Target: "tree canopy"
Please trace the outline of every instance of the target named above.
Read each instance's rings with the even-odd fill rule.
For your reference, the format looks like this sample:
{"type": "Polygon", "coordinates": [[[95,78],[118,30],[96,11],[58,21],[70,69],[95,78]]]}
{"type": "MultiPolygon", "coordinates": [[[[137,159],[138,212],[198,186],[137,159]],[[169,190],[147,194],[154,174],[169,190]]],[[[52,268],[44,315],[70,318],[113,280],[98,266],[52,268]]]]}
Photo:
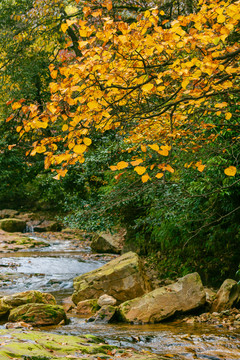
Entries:
{"type": "MultiPolygon", "coordinates": [[[[51,100],[45,103],[43,108],[36,102],[29,103],[24,99],[12,103],[12,109],[17,111],[23,122],[16,128],[21,136],[30,131],[44,133],[41,129],[49,128],[52,134],[34,142],[31,154],[45,153],[45,168],[62,165],[57,170],[57,178],[66,174],[68,164],[84,161],[84,155],[91,143],[91,129],[103,132],[115,128],[124,137],[125,145],[123,151],[131,152],[131,161],[121,161],[111,166],[111,170],[121,170],[133,165],[135,171],[142,176],[142,181],[146,182],[153,176],[161,179],[166,171],[173,173],[176,162],[175,149],[177,154],[181,151],[197,153],[212,142],[217,142],[224,129],[233,133],[231,147],[237,142],[235,130],[239,115],[239,18],[239,1],[233,2],[215,1],[210,3],[200,1],[198,11],[171,21],[161,19],[166,13],[157,9],[147,10],[132,23],[111,17],[102,17],[103,10],[83,6],[83,18],[73,17],[60,25],[64,34],[72,27],[78,31],[78,54],[72,52],[73,44],[71,37],[64,51],[59,54],[57,64],[52,63],[49,67],[52,80],[50,84],[51,100]],[[152,162],[152,153],[157,154],[156,162],[152,162]]],[[[206,165],[200,156],[195,155],[196,160],[184,166],[194,166],[202,172],[206,165]]],[[[236,164],[230,163],[224,170],[226,175],[234,176],[236,172],[236,164]]],[[[108,1],[103,5],[111,13],[112,3],[108,1]]]]}

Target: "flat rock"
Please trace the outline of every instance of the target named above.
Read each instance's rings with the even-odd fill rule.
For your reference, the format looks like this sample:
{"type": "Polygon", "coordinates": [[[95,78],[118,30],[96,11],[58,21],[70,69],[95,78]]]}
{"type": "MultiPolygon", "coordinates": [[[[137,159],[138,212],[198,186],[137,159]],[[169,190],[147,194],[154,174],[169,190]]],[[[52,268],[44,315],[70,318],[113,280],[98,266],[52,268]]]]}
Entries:
{"type": "Polygon", "coordinates": [[[4,231],[0,229],[0,252],[11,252],[23,249],[26,249],[38,247],[45,247],[50,245],[46,242],[34,239],[29,237],[24,234],[18,233],[11,233],[4,231]]]}
{"type": "Polygon", "coordinates": [[[152,290],[150,282],[146,275],[141,261],[137,254],[132,252],[129,252],[113,260],[99,268],[88,273],[82,275],[74,279],[74,293],[72,297],[73,302],[76,304],[80,301],[93,298],[99,298],[102,294],[107,294],[114,297],[119,303],[142,295],[152,290]]]}
{"type": "Polygon", "coordinates": [[[48,332],[33,331],[17,329],[0,329],[0,340],[1,344],[0,351],[0,359],[3,360],[17,359],[46,360],[57,360],[80,359],[85,360],[108,359],[117,360],[121,359],[142,360],[159,360],[159,355],[155,355],[148,352],[138,352],[133,349],[122,349],[106,343],[101,339],[92,335],[80,335],[76,336],[55,334],[48,332]]]}
{"type": "Polygon", "coordinates": [[[157,323],[178,313],[184,313],[197,308],[205,304],[206,296],[200,277],[198,273],[193,273],[187,275],[171,285],[166,286],[156,289],[149,293],[135,299],[122,303],[119,308],[121,319],[127,322],[140,323],[157,323]]]}

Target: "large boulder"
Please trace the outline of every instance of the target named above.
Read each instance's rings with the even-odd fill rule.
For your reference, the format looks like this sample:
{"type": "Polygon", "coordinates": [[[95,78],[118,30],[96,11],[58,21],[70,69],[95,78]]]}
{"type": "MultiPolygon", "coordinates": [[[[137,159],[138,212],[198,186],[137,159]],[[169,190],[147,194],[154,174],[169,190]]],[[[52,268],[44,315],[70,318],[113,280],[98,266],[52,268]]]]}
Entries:
{"type": "Polygon", "coordinates": [[[199,273],[193,273],[187,275],[176,282],[170,285],[159,288],[141,297],[122,303],[119,308],[121,319],[127,322],[146,323],[157,323],[178,313],[184,313],[197,308],[205,304],[206,296],[199,273]]]}
{"type": "Polygon", "coordinates": [[[224,310],[229,309],[236,303],[238,302],[238,298],[240,295],[240,289],[237,282],[234,280],[230,279],[226,279],[221,286],[218,292],[217,293],[216,298],[213,303],[211,308],[211,312],[219,312],[224,310]]]}
{"type": "Polygon", "coordinates": [[[6,218],[8,219],[4,219],[0,220],[0,229],[1,229],[7,232],[22,232],[25,230],[26,226],[26,221],[18,219],[12,218],[6,218]]]}
{"type": "Polygon", "coordinates": [[[140,259],[136,253],[129,252],[113,260],[99,268],[88,273],[82,275],[74,279],[74,293],[72,297],[73,302],[76,304],[80,301],[93,298],[99,298],[102,294],[107,294],[112,296],[120,303],[144,294],[152,290],[150,282],[145,273],[140,259]]]}
{"type": "Polygon", "coordinates": [[[23,305],[11,310],[8,319],[11,322],[19,322],[23,321],[30,324],[34,326],[57,325],[61,322],[65,324],[67,323],[67,318],[64,309],[60,306],[56,305],[42,304],[36,303],[34,304],[27,304],[23,305]]]}
{"type": "Polygon", "coordinates": [[[39,291],[38,291],[33,290],[29,291],[18,293],[11,295],[2,297],[0,300],[0,316],[4,315],[14,308],[15,308],[22,305],[32,303],[37,303],[50,304],[55,305],[56,303],[54,296],[48,293],[42,293],[39,291]]]}

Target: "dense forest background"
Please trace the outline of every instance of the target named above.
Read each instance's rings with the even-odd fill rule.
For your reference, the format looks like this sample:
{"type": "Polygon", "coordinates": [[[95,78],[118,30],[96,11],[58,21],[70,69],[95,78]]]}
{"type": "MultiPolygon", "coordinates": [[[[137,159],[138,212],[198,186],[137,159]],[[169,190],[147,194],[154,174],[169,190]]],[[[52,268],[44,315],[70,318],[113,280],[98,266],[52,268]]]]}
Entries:
{"type": "MultiPolygon", "coordinates": [[[[219,84],[231,81],[231,85],[214,95],[204,109],[193,103],[194,112],[186,111],[188,123],[179,125],[181,136],[172,143],[166,142],[171,150],[169,163],[172,167],[161,175],[156,171],[150,180],[139,177],[146,167],[154,171],[159,154],[148,145],[164,139],[149,139],[142,130],[142,138],[136,147],[136,158],[141,158],[139,147],[148,157],[145,168],[134,171],[128,170],[127,165],[133,160],[126,137],[136,128],[136,120],[127,121],[127,114],[132,114],[132,99],[116,108],[116,113],[123,112],[121,127],[115,125],[103,130],[92,125],[90,133],[91,144],[85,154],[85,162],[69,162],[63,176],[56,176],[50,167],[44,166],[46,150],[31,153],[33,144],[47,138],[64,133],[63,123],[47,126],[19,130],[24,122],[24,112],[21,108],[22,104],[36,104],[41,114],[52,98],[50,85],[57,76],[51,69],[74,64],[83,56],[79,47],[80,35],[75,19],[85,19],[87,11],[94,14],[89,23],[101,29],[102,21],[106,18],[131,24],[148,17],[151,11],[158,11],[164,29],[170,28],[172,22],[181,17],[199,13],[203,2],[207,6],[210,2],[180,1],[123,1],[119,0],[102,2],[95,1],[33,0],[8,0],[0,3],[0,93],[0,180],[0,208],[11,208],[25,211],[48,212],[50,216],[57,216],[68,226],[76,227],[92,232],[118,229],[123,227],[127,229],[126,247],[147,256],[150,263],[154,264],[162,277],[176,277],[197,270],[206,284],[218,285],[227,277],[236,278],[240,256],[240,226],[239,128],[240,101],[239,96],[239,46],[240,38],[238,16],[222,43],[215,44],[220,52],[217,70],[221,70],[222,74],[202,74],[203,79],[207,76],[214,77],[219,84]],[[206,123],[204,137],[198,135],[206,123]],[[110,166],[122,163],[112,171],[110,166]],[[183,146],[189,147],[189,151],[183,151],[183,146]],[[70,42],[70,49],[65,46],[70,42]]],[[[141,111],[151,113],[159,100],[155,94],[150,94],[141,111]]],[[[239,1],[214,2],[220,9],[219,17],[233,5],[239,10],[239,1]]],[[[193,19],[183,30],[189,34],[193,25],[193,19]]],[[[226,23],[218,18],[216,31],[226,23]]],[[[169,110],[170,118],[176,109],[176,105],[169,110]]],[[[65,148],[58,146],[59,153],[65,148]]],[[[144,91],[150,91],[152,85],[144,91]]]]}

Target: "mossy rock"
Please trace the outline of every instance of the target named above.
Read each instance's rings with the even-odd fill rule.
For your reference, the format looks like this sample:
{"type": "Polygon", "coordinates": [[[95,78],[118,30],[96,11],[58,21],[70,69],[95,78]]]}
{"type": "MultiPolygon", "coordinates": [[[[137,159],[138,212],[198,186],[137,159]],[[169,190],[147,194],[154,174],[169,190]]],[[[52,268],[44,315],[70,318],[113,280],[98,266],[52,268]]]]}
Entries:
{"type": "Polygon", "coordinates": [[[109,305],[104,305],[96,312],[94,316],[90,317],[87,322],[91,322],[104,323],[104,324],[113,322],[117,320],[118,320],[118,307],[113,306],[109,305]]]}
{"type": "Polygon", "coordinates": [[[8,219],[4,219],[0,220],[0,229],[1,229],[7,232],[22,232],[25,230],[26,226],[26,221],[18,219],[12,218],[6,218],[8,219]]]}
{"type": "Polygon", "coordinates": [[[123,358],[131,358],[131,360],[152,360],[159,359],[159,356],[147,353],[139,353],[131,349],[120,349],[106,343],[102,340],[92,335],[71,336],[67,335],[60,335],[38,331],[20,330],[0,330],[0,340],[1,344],[0,351],[0,360],[7,360],[15,358],[20,360],[69,360],[69,358],[77,360],[78,359],[86,360],[99,358],[116,360],[120,358],[123,353],[126,354],[129,352],[129,356],[123,358]]]}
{"type": "Polygon", "coordinates": [[[100,308],[97,303],[98,300],[96,299],[89,299],[87,300],[81,301],[77,304],[76,311],[77,314],[82,316],[85,317],[90,316],[96,313],[100,308]]]}
{"type": "Polygon", "coordinates": [[[76,304],[80,301],[93,298],[98,298],[102,295],[107,293],[109,295],[114,297],[118,303],[132,299],[142,295],[152,289],[150,281],[146,275],[144,269],[142,262],[138,255],[132,252],[129,252],[113,260],[99,268],[85,274],[83,274],[74,279],[74,293],[72,297],[73,302],[76,304]]]}
{"type": "Polygon", "coordinates": [[[18,293],[11,295],[2,297],[0,300],[0,316],[4,315],[14,308],[18,307],[25,304],[34,303],[40,303],[47,304],[56,305],[56,301],[53,295],[52,295],[48,293],[42,293],[39,291],[33,290],[29,290],[29,291],[18,293]]]}
{"type": "Polygon", "coordinates": [[[42,304],[35,303],[37,304],[26,304],[18,307],[10,311],[10,314],[8,320],[11,322],[16,322],[23,321],[30,324],[34,326],[57,325],[62,322],[65,324],[67,323],[67,318],[64,309],[60,306],[56,305],[42,304]]]}

